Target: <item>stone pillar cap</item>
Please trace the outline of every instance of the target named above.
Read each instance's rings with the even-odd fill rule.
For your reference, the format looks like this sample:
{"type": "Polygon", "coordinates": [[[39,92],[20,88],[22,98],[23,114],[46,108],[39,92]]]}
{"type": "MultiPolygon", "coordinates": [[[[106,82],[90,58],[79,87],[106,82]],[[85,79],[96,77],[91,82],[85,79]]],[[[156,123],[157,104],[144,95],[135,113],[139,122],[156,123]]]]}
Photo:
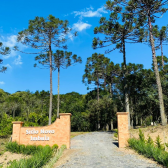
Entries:
{"type": "Polygon", "coordinates": [[[19,121],[13,121],[12,124],[23,124],[25,122],[19,121]]]}
{"type": "Polygon", "coordinates": [[[73,115],[70,113],[59,113],[60,116],[67,115],[73,115]]]}
{"type": "Polygon", "coordinates": [[[128,115],[128,112],[117,112],[117,115],[128,115]]]}

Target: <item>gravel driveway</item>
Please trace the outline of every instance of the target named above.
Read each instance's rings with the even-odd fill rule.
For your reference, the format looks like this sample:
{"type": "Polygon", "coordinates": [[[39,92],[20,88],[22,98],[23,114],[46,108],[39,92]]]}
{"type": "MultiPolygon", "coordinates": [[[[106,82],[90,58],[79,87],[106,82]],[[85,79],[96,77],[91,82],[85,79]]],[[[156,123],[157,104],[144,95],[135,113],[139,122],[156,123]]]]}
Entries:
{"type": "Polygon", "coordinates": [[[90,133],[89,133],[77,136],[72,139],[71,140],[71,149],[69,150],[73,150],[77,151],[75,152],[61,165],[57,166],[57,168],[158,168],[162,167],[148,160],[143,158],[136,154],[125,153],[125,152],[119,150],[114,140],[113,139],[113,134],[109,132],[92,132],[90,133]]]}

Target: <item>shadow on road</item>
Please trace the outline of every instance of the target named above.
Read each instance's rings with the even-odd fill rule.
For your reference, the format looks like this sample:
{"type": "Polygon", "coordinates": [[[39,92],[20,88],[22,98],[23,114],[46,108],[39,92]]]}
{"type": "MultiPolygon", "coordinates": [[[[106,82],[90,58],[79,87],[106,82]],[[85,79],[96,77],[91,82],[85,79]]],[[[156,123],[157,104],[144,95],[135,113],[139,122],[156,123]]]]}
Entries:
{"type": "Polygon", "coordinates": [[[118,147],[119,147],[118,144],[118,142],[111,142],[118,147]]]}

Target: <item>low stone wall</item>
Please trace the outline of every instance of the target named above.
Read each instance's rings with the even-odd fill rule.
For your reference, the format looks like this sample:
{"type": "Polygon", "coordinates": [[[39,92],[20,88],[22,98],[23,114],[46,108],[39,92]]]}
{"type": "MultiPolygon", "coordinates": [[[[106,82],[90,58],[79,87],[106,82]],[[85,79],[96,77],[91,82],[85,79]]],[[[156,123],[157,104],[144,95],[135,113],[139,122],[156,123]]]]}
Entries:
{"type": "Polygon", "coordinates": [[[128,112],[117,112],[117,116],[118,128],[118,140],[119,148],[122,148],[127,146],[128,144],[127,140],[129,139],[129,135],[128,120],[128,112]]]}
{"type": "Polygon", "coordinates": [[[69,113],[60,113],[60,118],[57,118],[55,122],[52,124],[48,126],[36,127],[22,127],[23,123],[24,122],[18,121],[11,122],[13,123],[13,130],[12,139],[13,143],[15,140],[18,144],[31,145],[44,145],[42,146],[48,145],[52,146],[55,144],[57,144],[60,148],[64,143],[67,147],[68,150],[70,147],[70,139],[71,125],[70,118],[71,114],[69,113]]]}

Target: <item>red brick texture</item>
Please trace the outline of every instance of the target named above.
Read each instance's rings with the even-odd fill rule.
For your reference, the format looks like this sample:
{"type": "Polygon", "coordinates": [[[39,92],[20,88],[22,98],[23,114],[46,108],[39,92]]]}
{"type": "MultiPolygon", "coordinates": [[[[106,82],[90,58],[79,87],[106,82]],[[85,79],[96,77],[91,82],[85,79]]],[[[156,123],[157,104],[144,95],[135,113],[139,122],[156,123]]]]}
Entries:
{"type": "Polygon", "coordinates": [[[67,147],[68,150],[70,147],[70,139],[71,125],[70,118],[71,114],[69,113],[60,113],[60,118],[57,118],[55,122],[52,124],[48,126],[36,127],[22,127],[23,122],[18,121],[12,122],[13,124],[13,130],[12,141],[15,141],[19,143],[19,144],[30,145],[44,145],[42,146],[48,145],[52,146],[55,144],[57,144],[60,148],[64,143],[67,147]]]}
{"type": "Polygon", "coordinates": [[[118,129],[118,140],[119,148],[122,148],[127,146],[128,144],[127,140],[129,139],[129,135],[128,122],[128,112],[117,112],[118,129]]]}

